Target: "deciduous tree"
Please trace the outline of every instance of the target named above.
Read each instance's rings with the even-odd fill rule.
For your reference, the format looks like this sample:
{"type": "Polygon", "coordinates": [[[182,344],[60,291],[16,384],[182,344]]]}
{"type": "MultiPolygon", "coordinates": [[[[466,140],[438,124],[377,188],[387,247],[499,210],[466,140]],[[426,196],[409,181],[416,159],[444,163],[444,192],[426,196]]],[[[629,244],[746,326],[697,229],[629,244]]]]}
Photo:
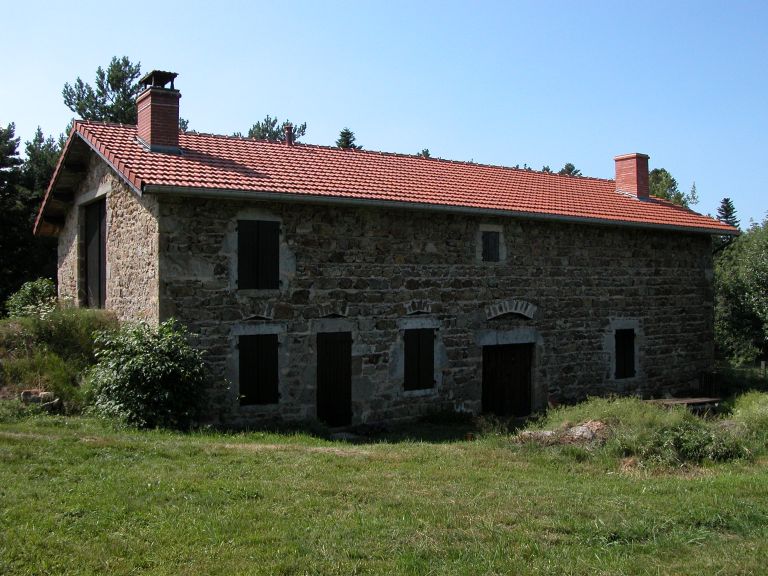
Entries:
{"type": "Polygon", "coordinates": [[[747,231],[727,245],[717,256],[715,262],[715,292],[716,296],[715,317],[716,340],[720,350],[736,364],[749,363],[760,357],[765,358],[768,351],[768,218],[759,225],[755,224],[747,231]]]}

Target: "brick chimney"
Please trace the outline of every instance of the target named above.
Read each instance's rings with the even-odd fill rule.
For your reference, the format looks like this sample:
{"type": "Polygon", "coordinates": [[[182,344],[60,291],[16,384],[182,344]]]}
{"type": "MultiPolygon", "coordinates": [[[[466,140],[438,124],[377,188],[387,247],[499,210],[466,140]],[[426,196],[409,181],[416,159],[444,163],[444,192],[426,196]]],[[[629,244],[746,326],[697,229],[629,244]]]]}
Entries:
{"type": "Polygon", "coordinates": [[[641,199],[647,199],[649,196],[649,175],[648,164],[649,156],[644,154],[637,153],[633,153],[615,157],[615,174],[616,190],[634,195],[641,199]]]}
{"type": "Polygon", "coordinates": [[[154,70],[138,80],[143,89],[137,98],[138,119],[137,124],[138,139],[153,152],[162,152],[179,153],[179,100],[181,96],[179,91],[174,89],[174,81],[177,73],[154,70]],[[170,88],[165,87],[170,82],[170,88]]]}
{"type": "Polygon", "coordinates": [[[289,123],[284,124],[285,142],[288,146],[292,146],[294,142],[293,131],[293,126],[289,123]]]}

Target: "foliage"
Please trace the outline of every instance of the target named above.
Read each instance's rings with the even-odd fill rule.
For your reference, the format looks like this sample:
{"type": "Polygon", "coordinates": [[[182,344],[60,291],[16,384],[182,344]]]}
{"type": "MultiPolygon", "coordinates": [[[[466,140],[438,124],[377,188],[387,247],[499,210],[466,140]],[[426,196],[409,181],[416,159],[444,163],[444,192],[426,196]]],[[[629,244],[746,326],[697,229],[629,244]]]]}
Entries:
{"type": "MultiPolygon", "coordinates": [[[[47,177],[44,167],[46,161],[35,155],[28,161],[34,164],[24,164],[18,155],[19,138],[15,137],[15,124],[9,124],[6,129],[0,128],[0,252],[4,264],[0,268],[0,303],[4,303],[10,294],[18,289],[25,281],[44,276],[51,276],[55,275],[56,245],[54,239],[34,237],[32,233],[33,224],[45,188],[28,188],[24,185],[36,185],[47,177]]],[[[40,148],[46,155],[53,152],[44,138],[40,148]]],[[[38,136],[32,142],[27,144],[28,150],[37,150],[38,136]]]]}
{"type": "Polygon", "coordinates": [[[6,302],[6,308],[8,315],[12,317],[31,316],[35,315],[44,316],[55,308],[56,292],[56,287],[52,280],[45,278],[40,278],[36,280],[27,282],[22,285],[20,289],[9,297],[6,302]]]}
{"type": "Polygon", "coordinates": [[[187,428],[198,421],[204,399],[205,371],[201,353],[189,345],[187,331],[170,319],[155,328],[145,323],[122,326],[117,332],[104,332],[97,336],[97,364],[89,371],[88,380],[93,389],[96,411],[105,416],[117,418],[131,425],[144,428],[164,427],[187,428]]]}
{"type": "Polygon", "coordinates": [[[575,165],[569,162],[564,165],[562,169],[558,173],[559,175],[563,175],[567,176],[578,177],[582,176],[581,171],[575,167],[575,165]]]}
{"type": "Polygon", "coordinates": [[[426,158],[431,158],[431,156],[430,152],[428,148],[424,148],[416,155],[426,158]]]}
{"type": "Polygon", "coordinates": [[[306,121],[298,125],[294,125],[288,120],[280,123],[276,117],[272,118],[268,113],[263,120],[255,123],[249,130],[247,134],[248,138],[281,142],[285,142],[285,126],[289,124],[293,125],[293,141],[298,142],[300,138],[306,134],[306,121]]]}
{"type": "Polygon", "coordinates": [[[106,70],[99,66],[96,72],[95,88],[85,83],[78,77],[73,85],[66,83],[62,92],[65,105],[82,119],[115,122],[126,124],[136,124],[137,119],[136,98],[141,90],[137,81],[141,73],[141,63],[133,64],[125,55],[122,58],[113,57],[106,70]]]}
{"type": "Polygon", "coordinates": [[[542,167],[541,172],[546,173],[551,173],[553,172],[550,167],[551,166],[545,165],[543,166],[542,167]]]}
{"type": "Polygon", "coordinates": [[[698,203],[698,198],[695,183],[693,183],[690,193],[680,192],[677,180],[664,168],[657,168],[649,171],[649,184],[650,194],[656,197],[665,199],[680,206],[688,208],[698,203]]]}
{"type": "Polygon", "coordinates": [[[55,169],[61,150],[60,141],[56,141],[52,136],[46,138],[39,125],[33,139],[25,143],[25,159],[22,167],[20,184],[29,190],[37,192],[40,199],[47,188],[55,169]]]}
{"type": "Polygon", "coordinates": [[[336,142],[336,146],[343,149],[362,149],[363,147],[354,143],[356,139],[353,131],[346,127],[342,129],[336,142]]]}
{"type": "Polygon", "coordinates": [[[731,199],[725,196],[722,200],[717,212],[717,219],[736,228],[740,228],[740,222],[736,215],[736,209],[731,199]]]}
{"type": "Polygon", "coordinates": [[[719,252],[715,260],[715,334],[718,348],[736,365],[748,364],[760,357],[765,358],[768,351],[768,218],[760,225],[754,225],[719,252]]]}

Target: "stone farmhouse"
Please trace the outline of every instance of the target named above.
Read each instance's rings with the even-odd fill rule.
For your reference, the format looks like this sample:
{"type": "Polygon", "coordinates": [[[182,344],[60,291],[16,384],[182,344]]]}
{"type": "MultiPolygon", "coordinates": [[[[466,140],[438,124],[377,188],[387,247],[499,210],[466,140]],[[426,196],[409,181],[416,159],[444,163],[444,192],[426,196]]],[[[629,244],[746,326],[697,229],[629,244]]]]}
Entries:
{"type": "Polygon", "coordinates": [[[293,143],[289,127],[283,143],[178,131],[179,99],[173,73],[154,71],[143,78],[136,126],[76,121],[35,223],[36,234],[58,236],[58,294],[83,306],[106,307],[122,319],[158,322],[173,316],[191,328],[217,380],[230,383],[222,405],[233,422],[318,419],[332,426],[406,418],[443,410],[522,416],[547,406],[549,400],[574,401],[595,394],[659,395],[695,385],[713,363],[712,235],[735,234],[734,228],[649,195],[648,155],[630,154],[615,157],[616,180],[575,177],[472,163],[293,143]]]}

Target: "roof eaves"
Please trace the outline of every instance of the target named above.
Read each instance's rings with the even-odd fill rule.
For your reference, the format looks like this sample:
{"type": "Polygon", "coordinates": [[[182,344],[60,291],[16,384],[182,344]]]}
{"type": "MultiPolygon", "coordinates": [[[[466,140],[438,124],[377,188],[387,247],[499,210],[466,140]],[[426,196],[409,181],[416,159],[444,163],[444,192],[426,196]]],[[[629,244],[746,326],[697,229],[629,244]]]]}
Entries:
{"type": "Polygon", "coordinates": [[[58,160],[52,176],[47,188],[36,217],[33,227],[33,234],[38,235],[40,231],[40,226],[42,222],[45,209],[48,203],[53,190],[59,178],[64,165],[65,160],[67,156],[77,131],[78,123],[75,122],[70,131],[70,133],[58,160]]]}
{"type": "Polygon", "coordinates": [[[545,221],[627,227],[631,228],[664,230],[712,235],[726,235],[735,236],[739,234],[737,230],[732,231],[714,228],[643,222],[627,220],[596,218],[555,214],[540,212],[529,212],[444,204],[436,204],[322,195],[239,190],[235,189],[221,189],[194,187],[157,185],[145,184],[143,191],[148,194],[172,194],[219,199],[223,198],[299,202],[349,206],[362,206],[485,215],[492,216],[514,217],[545,221]]]}

